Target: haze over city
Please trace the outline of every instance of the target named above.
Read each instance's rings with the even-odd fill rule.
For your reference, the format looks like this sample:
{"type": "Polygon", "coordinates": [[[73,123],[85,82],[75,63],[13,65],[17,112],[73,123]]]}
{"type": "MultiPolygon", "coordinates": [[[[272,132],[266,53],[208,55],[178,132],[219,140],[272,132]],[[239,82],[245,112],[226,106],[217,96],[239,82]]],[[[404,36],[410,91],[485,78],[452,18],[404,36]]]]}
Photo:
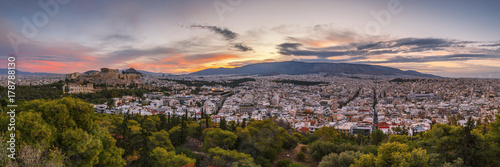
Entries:
{"type": "MultiPolygon", "coordinates": [[[[500,23],[496,17],[500,15],[498,9],[500,5],[499,1],[454,1],[454,3],[431,1],[313,1],[230,1],[207,1],[70,1],[66,3],[58,3],[57,7],[40,5],[36,1],[24,2],[0,1],[0,55],[17,54],[19,71],[60,73],[81,72],[107,67],[121,69],[132,68],[154,72],[173,73],[190,73],[209,68],[236,67],[253,63],[290,61],[348,63],[379,65],[447,77],[463,77],[500,78],[500,23]]],[[[2,59],[0,68],[6,68],[6,59],[2,59]]]]}

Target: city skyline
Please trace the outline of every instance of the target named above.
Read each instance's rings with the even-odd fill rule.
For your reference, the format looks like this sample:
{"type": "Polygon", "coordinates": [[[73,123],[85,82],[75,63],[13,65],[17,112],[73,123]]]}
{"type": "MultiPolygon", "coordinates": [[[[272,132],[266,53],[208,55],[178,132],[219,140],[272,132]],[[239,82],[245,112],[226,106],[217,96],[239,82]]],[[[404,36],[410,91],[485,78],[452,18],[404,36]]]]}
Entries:
{"type": "MultiPolygon", "coordinates": [[[[0,2],[0,53],[5,56],[16,53],[18,60],[18,70],[34,72],[68,73],[79,72],[106,67],[124,69],[131,67],[152,72],[177,73],[188,73],[210,68],[226,67],[230,68],[254,63],[288,61],[348,63],[380,65],[448,77],[500,78],[500,24],[495,17],[500,14],[496,9],[500,4],[493,1],[472,2],[468,1],[458,1],[452,3],[429,1],[317,1],[313,3],[305,1],[274,1],[268,2],[215,0],[211,1],[150,1],[141,3],[132,1],[84,1],[0,2]]],[[[6,67],[6,59],[2,59],[1,69],[6,67]]]]}

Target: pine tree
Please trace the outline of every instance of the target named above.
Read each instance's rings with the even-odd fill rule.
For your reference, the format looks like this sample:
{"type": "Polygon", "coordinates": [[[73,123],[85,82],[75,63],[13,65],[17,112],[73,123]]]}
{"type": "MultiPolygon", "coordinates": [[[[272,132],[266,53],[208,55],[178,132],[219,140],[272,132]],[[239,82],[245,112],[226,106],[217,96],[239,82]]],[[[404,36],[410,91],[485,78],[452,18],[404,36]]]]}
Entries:
{"type": "Polygon", "coordinates": [[[152,150],[149,143],[149,136],[153,135],[149,132],[145,130],[141,130],[141,134],[140,135],[141,141],[139,145],[141,146],[139,150],[139,159],[138,159],[132,163],[144,167],[150,167],[152,166],[151,161],[152,163],[152,159],[150,155],[150,154],[152,150]]]}
{"type": "Polygon", "coordinates": [[[223,130],[224,130],[228,129],[225,127],[227,127],[226,122],[224,117],[220,119],[219,127],[223,130]]]}
{"type": "Polygon", "coordinates": [[[187,125],[187,118],[188,118],[187,114],[187,110],[185,110],[185,114],[182,119],[181,124],[181,143],[183,144],[185,143],[188,132],[187,125]]]}
{"type": "Polygon", "coordinates": [[[244,118],[242,123],[241,126],[243,128],[247,127],[246,126],[246,118],[244,118]]]}

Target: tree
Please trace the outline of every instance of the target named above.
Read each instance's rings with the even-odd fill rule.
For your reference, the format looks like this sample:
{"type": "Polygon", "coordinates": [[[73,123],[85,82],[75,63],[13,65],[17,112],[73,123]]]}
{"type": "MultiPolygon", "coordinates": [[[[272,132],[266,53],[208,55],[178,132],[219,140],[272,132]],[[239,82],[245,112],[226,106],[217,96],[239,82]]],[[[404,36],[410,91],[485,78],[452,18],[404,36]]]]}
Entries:
{"type": "Polygon", "coordinates": [[[373,131],[371,135],[371,141],[373,145],[379,145],[383,140],[385,138],[385,134],[381,130],[377,129],[378,130],[373,131]]]}
{"type": "Polygon", "coordinates": [[[333,143],[336,138],[337,140],[340,134],[332,127],[323,126],[314,132],[314,134],[318,135],[321,140],[324,141],[328,141],[333,143]]]}
{"type": "Polygon", "coordinates": [[[356,162],[351,166],[355,167],[359,167],[374,166],[378,167],[393,166],[420,167],[425,167],[429,165],[429,156],[425,150],[420,148],[415,149],[410,152],[410,147],[404,144],[397,142],[392,142],[390,143],[385,143],[380,146],[378,150],[378,154],[379,155],[375,156],[371,153],[363,155],[358,159],[354,161],[356,162]]]}
{"type": "Polygon", "coordinates": [[[279,160],[276,165],[276,167],[289,167],[289,166],[292,162],[288,159],[281,159],[283,160],[279,160]]]}
{"type": "Polygon", "coordinates": [[[157,127],[155,122],[152,117],[146,117],[146,115],[142,122],[141,127],[141,128],[146,130],[150,132],[154,132],[157,131],[156,127],[157,127]]]}
{"type": "Polygon", "coordinates": [[[254,162],[253,158],[248,154],[242,153],[237,152],[239,151],[233,150],[225,150],[219,147],[214,147],[216,148],[211,148],[208,150],[208,154],[212,157],[212,162],[218,165],[215,166],[226,166],[226,164],[231,164],[234,162],[240,161],[241,160],[245,160],[249,161],[254,162]]]}
{"type": "Polygon", "coordinates": [[[140,139],[140,143],[135,143],[140,146],[139,155],[139,159],[138,159],[132,163],[135,164],[139,164],[142,166],[152,166],[152,160],[151,151],[153,150],[150,143],[151,143],[150,139],[149,139],[152,134],[151,132],[145,130],[141,130],[141,133],[139,137],[140,139]]]}
{"type": "Polygon", "coordinates": [[[281,148],[290,149],[295,149],[293,148],[297,147],[299,140],[295,136],[291,135],[290,135],[287,133],[285,133],[283,137],[284,137],[283,147],[281,148]]]}
{"type": "Polygon", "coordinates": [[[181,133],[181,127],[179,126],[175,126],[168,131],[169,137],[173,146],[178,147],[176,146],[181,146],[186,138],[183,138],[182,134],[181,133]]]}
{"type": "Polygon", "coordinates": [[[419,147],[427,150],[431,153],[437,153],[440,155],[440,159],[444,159],[446,163],[447,162],[451,162],[457,158],[455,153],[459,145],[459,141],[461,140],[462,128],[461,127],[445,124],[440,124],[438,123],[433,126],[431,130],[424,133],[421,136],[422,139],[415,144],[419,147]]]}
{"type": "Polygon", "coordinates": [[[225,118],[224,117],[220,119],[219,125],[220,129],[225,130],[227,129],[227,124],[225,118]]]}
{"type": "Polygon", "coordinates": [[[337,148],[336,145],[330,142],[322,141],[316,141],[311,144],[309,149],[310,153],[311,156],[317,161],[319,161],[325,156],[335,152],[337,148]]]}
{"type": "Polygon", "coordinates": [[[321,162],[320,162],[318,167],[329,167],[333,166],[338,167],[348,167],[352,164],[354,164],[355,160],[356,159],[363,155],[362,153],[358,151],[359,152],[350,151],[346,151],[341,153],[340,154],[332,153],[322,158],[321,162]]]}
{"type": "Polygon", "coordinates": [[[235,161],[232,165],[232,167],[261,167],[261,166],[256,164],[250,159],[244,159],[240,160],[236,162],[235,161]]]}
{"type": "Polygon", "coordinates": [[[490,123],[490,133],[486,134],[485,137],[487,141],[487,146],[488,148],[485,156],[491,157],[487,159],[487,160],[489,164],[500,164],[500,114],[497,114],[496,117],[495,121],[490,123]]]}
{"type": "Polygon", "coordinates": [[[300,161],[303,161],[305,158],[305,153],[300,151],[300,152],[296,154],[296,159],[300,161]]]}
{"type": "Polygon", "coordinates": [[[459,157],[463,160],[465,165],[471,166],[475,165],[482,166],[483,164],[482,157],[480,154],[480,143],[479,139],[476,135],[472,134],[473,129],[475,128],[474,121],[470,116],[465,126],[463,129],[461,135],[461,139],[459,142],[457,153],[459,157]]]}
{"type": "Polygon", "coordinates": [[[232,147],[235,143],[237,138],[237,135],[229,131],[223,130],[218,128],[216,129],[211,131],[206,134],[204,142],[204,149],[207,150],[214,147],[220,147],[224,149],[228,149],[232,147]]]}
{"type": "Polygon", "coordinates": [[[102,128],[95,122],[96,118],[93,106],[79,99],[75,99],[70,97],[67,97],[55,100],[35,100],[18,104],[18,110],[22,111],[18,119],[20,125],[16,135],[21,143],[20,148],[29,145],[36,145],[32,142],[44,142],[50,149],[61,148],[62,153],[68,158],[64,163],[68,166],[123,166],[125,162],[121,158],[124,152],[123,149],[116,147],[116,141],[107,130],[102,128]],[[36,131],[29,131],[28,126],[34,126],[29,128],[40,128],[36,131]],[[26,132],[31,134],[22,134],[26,132]]]}
{"type": "Polygon", "coordinates": [[[245,128],[246,127],[246,123],[247,119],[245,118],[244,117],[241,125],[241,128],[245,128]]]}
{"type": "Polygon", "coordinates": [[[307,146],[301,146],[300,151],[305,152],[307,152],[308,149],[307,146]]]}
{"type": "Polygon", "coordinates": [[[152,166],[159,166],[178,167],[183,166],[187,164],[193,164],[197,161],[195,160],[187,157],[183,154],[179,155],[176,155],[174,151],[169,152],[164,149],[160,147],[156,147],[158,148],[153,149],[151,153],[150,152],[152,159],[152,166]]]}
{"type": "Polygon", "coordinates": [[[368,154],[361,155],[361,157],[355,160],[355,163],[350,167],[375,167],[376,165],[375,161],[376,163],[377,158],[376,156],[370,153],[368,154]]]}
{"type": "Polygon", "coordinates": [[[150,144],[150,146],[148,147],[153,148],[160,147],[168,151],[170,151],[174,149],[174,148],[170,140],[168,132],[164,131],[166,130],[162,130],[158,132],[153,132],[151,136],[149,136],[150,144]]]}
{"type": "Polygon", "coordinates": [[[396,142],[392,142],[394,143],[385,143],[380,146],[378,150],[378,157],[376,162],[378,166],[392,166],[392,165],[401,163],[402,159],[399,157],[402,153],[409,152],[409,148],[407,145],[396,142]]]}
{"type": "Polygon", "coordinates": [[[251,121],[247,127],[238,132],[238,136],[240,137],[241,141],[239,149],[241,151],[245,150],[249,146],[258,150],[261,155],[266,151],[276,150],[276,153],[278,153],[282,150],[284,141],[287,135],[290,136],[284,129],[280,127],[269,119],[265,120],[251,121]]]}

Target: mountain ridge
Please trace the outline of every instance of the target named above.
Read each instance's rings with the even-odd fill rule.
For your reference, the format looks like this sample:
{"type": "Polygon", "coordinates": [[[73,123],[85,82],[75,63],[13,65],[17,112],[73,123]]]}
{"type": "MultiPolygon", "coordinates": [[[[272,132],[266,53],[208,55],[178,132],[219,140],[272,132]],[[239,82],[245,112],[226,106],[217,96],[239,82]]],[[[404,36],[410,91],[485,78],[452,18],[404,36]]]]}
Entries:
{"type": "Polygon", "coordinates": [[[378,75],[408,75],[418,77],[427,77],[432,78],[441,77],[434,75],[430,74],[426,74],[411,70],[405,71],[390,67],[375,65],[360,64],[342,63],[311,63],[295,61],[286,61],[284,62],[271,62],[251,64],[240,67],[232,68],[212,68],[199,71],[188,74],[191,75],[206,75],[229,74],[249,74],[253,75],[262,74],[275,73],[292,75],[313,74],[323,73],[332,74],[355,74],[378,75]]]}

